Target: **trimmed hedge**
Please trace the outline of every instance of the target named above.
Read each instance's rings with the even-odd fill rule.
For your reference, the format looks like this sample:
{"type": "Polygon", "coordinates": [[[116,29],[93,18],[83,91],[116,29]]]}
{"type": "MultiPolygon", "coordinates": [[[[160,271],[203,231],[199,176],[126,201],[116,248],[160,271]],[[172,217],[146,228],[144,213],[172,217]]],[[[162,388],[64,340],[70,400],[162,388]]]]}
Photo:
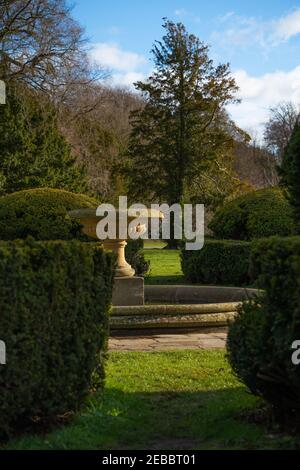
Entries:
{"type": "MultiPolygon", "coordinates": [[[[95,208],[100,204],[97,200],[82,194],[72,193],[67,191],[45,188],[26,190],[0,197],[0,239],[5,240],[25,239],[30,236],[37,240],[63,240],[78,239],[84,241],[89,241],[88,237],[82,233],[81,226],[78,222],[67,215],[67,211],[83,208],[95,208]]],[[[133,240],[128,241],[126,248],[126,259],[136,271],[137,275],[144,275],[147,271],[149,266],[142,253],[143,243],[140,239],[135,241],[133,240]]]]}
{"type": "Polygon", "coordinates": [[[29,239],[25,241],[0,242],[0,339],[6,343],[7,365],[0,365],[0,435],[6,436],[36,420],[54,421],[59,414],[78,409],[92,387],[102,388],[104,373],[104,363],[108,332],[108,318],[112,292],[114,265],[114,256],[105,252],[96,244],[83,243],[78,241],[55,241],[40,242],[29,239]]]}
{"type": "Polygon", "coordinates": [[[224,204],[221,208],[217,210],[209,226],[217,238],[224,239],[247,240],[275,235],[282,236],[288,236],[294,234],[294,224],[292,214],[292,208],[281,190],[277,188],[269,188],[248,193],[224,204]]]}
{"type": "Polygon", "coordinates": [[[230,325],[227,346],[229,361],[235,372],[254,394],[262,397],[272,405],[276,417],[279,421],[287,426],[295,423],[300,429],[300,366],[292,364],[292,343],[296,340],[300,340],[300,237],[282,238],[273,238],[257,241],[253,247],[251,257],[251,270],[254,276],[258,278],[258,285],[265,290],[265,294],[253,302],[244,305],[235,321],[230,325]]]}
{"type": "Polygon", "coordinates": [[[250,279],[249,274],[249,261],[251,244],[248,242],[225,240],[217,240],[207,239],[202,250],[189,250],[182,249],[181,254],[181,260],[182,270],[187,280],[193,283],[233,285],[241,286],[249,283],[250,279]]]}
{"type": "Polygon", "coordinates": [[[86,240],[88,238],[82,234],[80,224],[66,215],[68,211],[80,208],[91,208],[96,207],[100,204],[96,200],[87,196],[66,191],[46,188],[21,191],[0,197],[0,239],[5,240],[23,239],[30,235],[37,240],[54,240],[59,239],[63,240],[76,239],[86,240]]]}

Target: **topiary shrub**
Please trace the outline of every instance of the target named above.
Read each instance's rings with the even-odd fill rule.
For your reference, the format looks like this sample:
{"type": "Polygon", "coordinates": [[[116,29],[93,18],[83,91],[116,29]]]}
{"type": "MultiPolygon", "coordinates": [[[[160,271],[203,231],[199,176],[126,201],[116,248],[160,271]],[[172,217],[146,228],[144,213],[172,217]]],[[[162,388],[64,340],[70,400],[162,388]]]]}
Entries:
{"type": "Polygon", "coordinates": [[[204,246],[201,250],[186,250],[182,247],[181,254],[181,260],[182,270],[187,280],[192,283],[215,284],[223,284],[241,286],[249,283],[250,279],[249,274],[249,266],[250,248],[251,244],[248,242],[225,240],[218,240],[206,239],[204,246]]]}
{"type": "Polygon", "coordinates": [[[300,237],[284,238],[271,238],[255,242],[251,255],[251,269],[253,276],[257,277],[258,286],[265,289],[265,294],[255,301],[244,304],[236,320],[230,324],[227,343],[228,356],[230,363],[238,377],[243,381],[254,394],[262,397],[271,404],[276,418],[291,430],[291,422],[300,428],[300,366],[292,363],[292,343],[296,340],[300,340],[300,237]]]}
{"type": "Polygon", "coordinates": [[[0,198],[0,239],[5,240],[22,239],[31,236],[38,240],[50,240],[61,239],[66,240],[74,238],[83,239],[88,239],[82,234],[80,224],[68,216],[67,212],[72,209],[97,207],[100,204],[96,200],[87,196],[60,190],[45,188],[20,191],[0,198]]]}
{"type": "Polygon", "coordinates": [[[150,261],[146,261],[143,251],[143,240],[141,239],[133,240],[129,239],[126,246],[125,251],[126,261],[132,266],[135,271],[136,275],[142,276],[148,272],[150,264],[150,261]]]}
{"type": "Polygon", "coordinates": [[[0,242],[0,339],[6,343],[7,365],[0,365],[0,434],[6,436],[34,421],[42,420],[53,421],[61,414],[76,409],[80,406],[92,387],[101,388],[103,384],[105,351],[107,343],[109,306],[111,301],[114,266],[114,257],[110,254],[104,253],[97,243],[84,243],[77,241],[55,241],[39,242],[29,239],[25,241],[0,242]]]}
{"type": "Polygon", "coordinates": [[[291,206],[280,189],[276,188],[269,188],[248,193],[224,204],[221,208],[217,210],[209,226],[217,238],[225,239],[248,240],[276,235],[281,236],[288,236],[293,234],[294,230],[294,225],[291,206]]]}
{"type": "MultiPolygon", "coordinates": [[[[37,240],[54,240],[59,239],[63,240],[78,239],[84,241],[90,240],[87,236],[83,234],[80,223],[68,216],[67,211],[83,208],[95,208],[100,204],[96,199],[80,194],[65,191],[46,188],[40,189],[27,190],[0,197],[0,239],[5,240],[24,239],[29,236],[37,240]]],[[[129,240],[126,249],[126,256],[128,261],[136,271],[137,275],[143,275],[148,270],[149,264],[145,259],[142,251],[143,245],[143,241],[140,239],[136,240],[129,240]]]]}

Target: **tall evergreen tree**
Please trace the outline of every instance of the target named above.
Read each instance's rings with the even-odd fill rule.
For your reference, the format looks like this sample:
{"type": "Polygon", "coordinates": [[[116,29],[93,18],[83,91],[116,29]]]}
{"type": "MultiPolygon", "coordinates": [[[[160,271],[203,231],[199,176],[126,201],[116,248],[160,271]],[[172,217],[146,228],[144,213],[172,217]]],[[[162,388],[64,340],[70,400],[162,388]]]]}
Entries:
{"type": "Polygon", "coordinates": [[[296,228],[297,231],[300,235],[300,120],[298,119],[289,142],[285,150],[281,167],[277,168],[281,177],[281,183],[287,190],[287,194],[293,208],[296,228]]]}
{"type": "MultiPolygon", "coordinates": [[[[145,107],[131,114],[132,130],[129,145],[129,169],[130,183],[129,188],[131,196],[140,199],[153,199],[166,202],[170,204],[183,202],[190,183],[208,166],[210,161],[227,152],[232,141],[219,119],[226,104],[233,101],[237,86],[230,74],[228,64],[214,66],[208,55],[208,47],[197,38],[186,31],[184,25],[165,20],[164,26],[166,33],[161,42],[156,41],[152,50],[155,67],[153,74],[144,82],[138,82],[134,85],[144,95],[145,107]]],[[[169,241],[169,246],[176,245],[176,242],[169,241]]]]}
{"type": "Polygon", "coordinates": [[[31,90],[25,86],[11,82],[7,87],[7,97],[5,105],[0,106],[0,193],[9,193],[20,190],[38,187],[47,187],[65,189],[72,191],[84,191],[86,187],[85,175],[82,168],[76,166],[68,143],[58,129],[57,116],[55,108],[44,95],[31,90]]]}

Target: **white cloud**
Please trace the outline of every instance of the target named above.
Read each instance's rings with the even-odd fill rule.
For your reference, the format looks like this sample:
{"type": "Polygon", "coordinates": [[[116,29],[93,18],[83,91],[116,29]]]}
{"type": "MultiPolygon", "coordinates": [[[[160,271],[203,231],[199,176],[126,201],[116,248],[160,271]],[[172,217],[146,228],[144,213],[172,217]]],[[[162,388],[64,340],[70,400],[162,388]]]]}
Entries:
{"type": "Polygon", "coordinates": [[[201,22],[200,17],[196,15],[192,12],[188,11],[184,8],[179,8],[174,11],[175,16],[176,16],[179,18],[184,18],[191,21],[195,23],[199,23],[201,22]]]}
{"type": "Polygon", "coordinates": [[[218,30],[214,31],[211,36],[212,40],[217,42],[223,47],[246,47],[256,45],[263,49],[265,53],[282,43],[287,41],[292,37],[300,34],[300,7],[291,13],[280,18],[275,18],[271,20],[265,21],[260,18],[240,16],[233,12],[229,12],[218,18],[218,30]]]}
{"type": "Polygon", "coordinates": [[[187,15],[187,11],[183,8],[179,8],[181,9],[176,9],[175,11],[175,15],[180,17],[185,16],[187,15]]]}
{"type": "Polygon", "coordinates": [[[228,12],[222,16],[221,16],[218,18],[219,22],[223,23],[224,22],[225,22],[230,18],[235,15],[235,12],[234,11],[230,11],[228,12]]]}
{"type": "Polygon", "coordinates": [[[275,27],[275,35],[279,40],[286,41],[292,37],[300,33],[300,8],[299,8],[291,13],[284,17],[278,20],[275,27]]]}
{"type": "Polygon", "coordinates": [[[113,74],[112,79],[112,84],[115,86],[121,86],[132,88],[134,88],[132,84],[138,81],[143,81],[147,78],[146,77],[143,73],[139,72],[129,72],[125,73],[117,73],[113,74]]]}
{"type": "Polygon", "coordinates": [[[120,71],[126,72],[135,71],[139,67],[145,65],[147,62],[144,56],[140,55],[136,53],[122,50],[117,44],[113,43],[99,43],[95,44],[90,54],[91,60],[102,66],[115,70],[120,71]]]}
{"type": "Polygon", "coordinates": [[[96,63],[111,70],[111,75],[107,82],[113,86],[123,86],[133,88],[133,83],[137,81],[146,79],[143,69],[145,69],[148,63],[144,56],[139,54],[121,49],[117,43],[99,43],[94,45],[90,54],[91,61],[96,63]]]}
{"type": "Polygon", "coordinates": [[[233,47],[247,47],[257,45],[265,51],[268,49],[269,45],[270,25],[261,21],[254,17],[245,17],[237,15],[233,12],[229,12],[222,17],[218,17],[218,30],[213,31],[211,35],[211,41],[217,43],[221,48],[225,49],[231,53],[233,52],[233,47]]]}
{"type": "Polygon", "coordinates": [[[228,106],[228,110],[235,121],[240,127],[246,130],[253,129],[258,132],[258,136],[262,137],[263,124],[268,118],[268,114],[269,108],[283,101],[291,101],[296,104],[300,104],[300,65],[288,72],[278,71],[257,77],[251,76],[244,70],[239,70],[233,74],[240,88],[239,96],[242,100],[242,104],[232,105],[228,106]]]}

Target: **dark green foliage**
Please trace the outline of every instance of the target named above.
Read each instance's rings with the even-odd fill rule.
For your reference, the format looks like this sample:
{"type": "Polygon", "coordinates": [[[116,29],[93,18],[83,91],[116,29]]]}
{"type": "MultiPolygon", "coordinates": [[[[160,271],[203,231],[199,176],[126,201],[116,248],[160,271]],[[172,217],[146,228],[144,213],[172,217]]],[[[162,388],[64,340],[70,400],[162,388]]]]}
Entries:
{"type": "Polygon", "coordinates": [[[73,219],[67,216],[67,211],[82,208],[96,208],[99,204],[96,200],[85,195],[72,193],[62,190],[57,190],[45,188],[39,189],[20,191],[0,198],[0,239],[6,240],[21,239],[31,236],[38,240],[73,239],[71,238],[87,239],[82,233],[80,224],[73,219]]]}
{"type": "Polygon", "coordinates": [[[141,276],[147,273],[150,265],[150,261],[146,261],[144,256],[143,249],[143,239],[131,240],[130,238],[127,242],[127,245],[125,249],[125,254],[127,262],[135,269],[135,274],[141,276]]]}
{"type": "Polygon", "coordinates": [[[247,242],[234,241],[228,240],[206,240],[204,246],[201,250],[188,251],[183,248],[181,252],[181,258],[182,270],[187,280],[192,283],[215,284],[220,284],[240,286],[249,283],[249,266],[250,248],[251,244],[247,242]]]}
{"type": "MultiPolygon", "coordinates": [[[[224,105],[232,101],[237,88],[234,79],[230,76],[228,64],[214,65],[208,54],[208,47],[195,36],[187,32],[183,24],[175,24],[167,19],[164,24],[165,34],[162,40],[155,43],[152,50],[155,68],[151,76],[144,82],[138,82],[134,85],[144,98],[145,104],[131,114],[132,129],[129,142],[127,174],[129,178],[129,193],[132,198],[138,198],[144,202],[149,201],[166,202],[170,205],[183,202],[186,195],[186,189],[190,188],[197,175],[207,168],[219,155],[227,153],[233,142],[224,127],[219,123],[224,105]]],[[[173,224],[171,219],[171,236],[168,245],[173,248],[178,245],[172,232],[173,224]]]]}
{"type": "MultiPolygon", "coordinates": [[[[63,240],[78,239],[84,241],[88,241],[88,237],[82,233],[81,226],[78,222],[67,215],[67,211],[83,208],[95,208],[100,204],[97,200],[82,194],[72,193],[62,190],[58,190],[45,188],[26,190],[0,197],[0,239],[5,240],[23,239],[30,236],[38,240],[54,240],[58,239],[63,240]]],[[[145,274],[148,270],[150,263],[145,260],[142,250],[143,248],[143,241],[140,239],[136,240],[129,240],[126,249],[126,259],[136,271],[137,276],[145,274]]]]}
{"type": "Polygon", "coordinates": [[[260,238],[274,235],[285,236],[293,234],[294,226],[292,215],[292,210],[282,191],[278,188],[270,188],[261,190],[250,192],[224,204],[215,214],[209,226],[213,230],[214,234],[217,238],[243,240],[250,240],[254,238],[260,238]]]}
{"type": "Polygon", "coordinates": [[[230,326],[227,345],[229,360],[238,377],[246,384],[253,393],[266,399],[273,407],[276,418],[286,425],[293,423],[300,426],[300,367],[292,363],[292,343],[300,338],[300,237],[286,238],[273,237],[254,242],[251,254],[251,274],[258,279],[258,285],[265,290],[265,294],[253,302],[244,305],[238,317],[230,326]]]}
{"type": "Polygon", "coordinates": [[[286,187],[288,191],[288,198],[293,208],[293,212],[297,233],[300,233],[300,122],[298,122],[295,127],[289,143],[286,148],[284,154],[282,166],[278,169],[281,176],[281,184],[286,187]]]}
{"type": "Polygon", "coordinates": [[[103,252],[99,245],[72,241],[39,242],[29,239],[25,241],[0,242],[0,309],[1,313],[0,338],[6,343],[7,364],[0,366],[0,434],[4,435],[19,430],[33,418],[50,421],[54,421],[58,415],[78,408],[92,387],[102,388],[104,373],[104,363],[108,331],[108,317],[112,291],[114,257],[103,252]]]}
{"type": "Polygon", "coordinates": [[[135,271],[135,275],[139,276],[143,276],[149,271],[150,261],[146,261],[143,250],[143,240],[141,239],[131,240],[133,239],[128,239],[127,244],[125,248],[125,256],[126,260],[132,267],[135,271]]]}
{"type": "Polygon", "coordinates": [[[49,102],[45,96],[30,90],[27,87],[10,83],[7,87],[7,99],[6,105],[0,107],[0,193],[4,194],[26,189],[40,187],[48,187],[64,189],[77,192],[85,191],[86,187],[85,176],[82,169],[76,165],[69,145],[58,129],[58,117],[54,105],[49,102]]]}
{"type": "Polygon", "coordinates": [[[233,100],[233,95],[237,89],[234,79],[230,77],[228,64],[214,66],[208,55],[209,49],[195,36],[188,33],[183,25],[166,20],[163,26],[166,33],[162,40],[155,43],[152,50],[155,66],[155,70],[146,82],[136,82],[136,88],[145,96],[146,104],[137,111],[132,113],[132,121],[133,127],[129,144],[129,154],[132,164],[131,183],[130,187],[132,195],[145,196],[145,191],[169,203],[181,203],[185,184],[189,184],[206,160],[213,159],[220,147],[224,149],[228,142],[228,135],[216,125],[216,117],[224,105],[233,100]]]}

